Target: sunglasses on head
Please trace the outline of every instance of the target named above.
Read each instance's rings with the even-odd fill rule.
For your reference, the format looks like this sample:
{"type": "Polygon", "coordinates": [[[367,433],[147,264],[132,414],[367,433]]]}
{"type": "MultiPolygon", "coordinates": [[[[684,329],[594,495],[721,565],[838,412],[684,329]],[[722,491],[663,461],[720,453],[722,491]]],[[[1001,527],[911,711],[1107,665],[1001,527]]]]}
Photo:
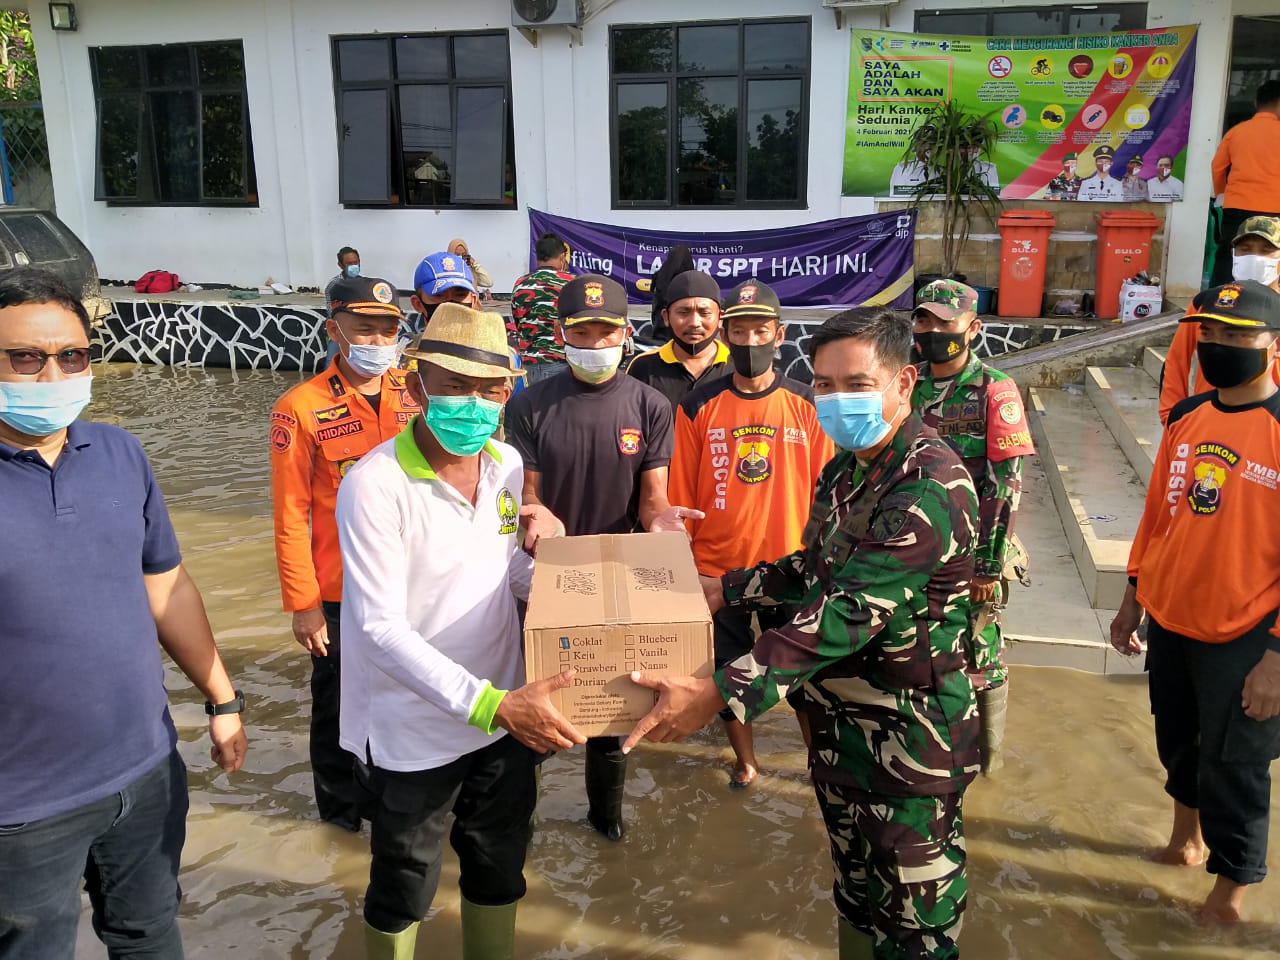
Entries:
{"type": "Polygon", "coordinates": [[[90,366],[90,348],[70,348],[54,353],[49,353],[33,348],[3,349],[14,372],[23,375],[37,375],[43,370],[50,359],[55,359],[59,368],[64,374],[76,374],[84,371],[90,366]]]}

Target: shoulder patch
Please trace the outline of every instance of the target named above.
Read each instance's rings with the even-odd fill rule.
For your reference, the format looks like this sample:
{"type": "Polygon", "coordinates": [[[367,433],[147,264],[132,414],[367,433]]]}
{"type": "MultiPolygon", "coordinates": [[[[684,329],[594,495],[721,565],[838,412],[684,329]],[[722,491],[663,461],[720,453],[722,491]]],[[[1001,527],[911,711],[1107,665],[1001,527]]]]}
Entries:
{"type": "Polygon", "coordinates": [[[869,528],[869,536],[873,541],[884,542],[892,539],[898,535],[908,523],[912,512],[919,502],[919,497],[909,493],[891,493],[880,499],[869,528]]]}
{"type": "Polygon", "coordinates": [[[1035,452],[1019,390],[1013,381],[1007,380],[991,384],[988,390],[986,453],[987,459],[992,462],[998,462],[1020,456],[1029,456],[1035,452]]]}

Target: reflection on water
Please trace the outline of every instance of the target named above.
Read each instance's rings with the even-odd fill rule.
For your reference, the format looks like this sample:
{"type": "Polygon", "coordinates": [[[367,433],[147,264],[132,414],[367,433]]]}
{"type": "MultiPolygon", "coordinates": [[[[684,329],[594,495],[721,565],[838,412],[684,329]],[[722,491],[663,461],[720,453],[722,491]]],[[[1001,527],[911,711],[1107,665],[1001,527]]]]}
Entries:
{"type": "MultiPolygon", "coordinates": [[[[250,750],[244,772],[228,777],[210,764],[200,696],[170,667],[175,715],[190,771],[192,806],[184,863],[184,930],[190,958],[362,959],[359,906],[367,875],[367,837],[345,834],[314,820],[307,763],[307,660],[280,612],[272,551],[266,437],[268,408],[299,375],[117,366],[98,369],[92,417],[116,421],[142,438],[166,493],[188,564],[200,585],[233,679],[247,694],[250,750]]],[[[703,960],[732,953],[755,960],[804,960],[835,955],[827,840],[807,781],[794,718],[777,710],[756,727],[766,775],[745,793],[726,789],[730,753],[719,734],[702,733],[687,744],[638,749],[628,784],[629,835],[624,844],[609,844],[586,827],[580,751],[546,763],[528,869],[529,895],[520,908],[517,956],[545,960],[592,957],[626,960],[703,960]]],[[[966,958],[1039,960],[1269,958],[1280,952],[1280,877],[1255,890],[1246,908],[1252,922],[1235,931],[1204,931],[1190,913],[1211,885],[1203,870],[1148,866],[1138,854],[1163,841],[1168,815],[1141,678],[1107,678],[1054,669],[1014,668],[1007,769],[969,789],[965,809],[971,861],[971,901],[960,943],[966,958]]],[[[456,860],[448,857],[433,918],[420,938],[418,957],[460,957],[456,860]]],[[[85,922],[78,956],[105,955],[85,922]]]]}

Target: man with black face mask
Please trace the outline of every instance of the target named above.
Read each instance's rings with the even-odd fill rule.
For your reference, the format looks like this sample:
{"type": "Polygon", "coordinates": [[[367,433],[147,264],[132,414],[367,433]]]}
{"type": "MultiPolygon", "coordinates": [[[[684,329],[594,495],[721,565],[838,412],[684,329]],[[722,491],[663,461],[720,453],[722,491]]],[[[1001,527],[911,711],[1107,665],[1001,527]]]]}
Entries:
{"type": "Polygon", "coordinates": [[[1002,660],[1003,643],[997,609],[1008,601],[1008,581],[1002,577],[1021,491],[1022,458],[1035,453],[1019,391],[1010,378],[986,365],[973,353],[972,345],[982,327],[976,313],[977,293],[972,288],[951,280],[937,280],[918,291],[913,323],[915,347],[923,359],[911,402],[924,419],[960,455],[972,477],[979,498],[979,527],[971,592],[973,630],[969,641],[970,675],[977,693],[982,729],[981,749],[984,773],[999,769],[1007,703],[1007,670],[1002,660]]]}
{"type": "Polygon", "coordinates": [[[1280,314],[1280,294],[1250,279],[1210,289],[1199,314],[1183,319],[1199,325],[1198,363],[1218,389],[1179,401],[1169,416],[1128,563],[1129,585],[1110,630],[1112,646],[1128,656],[1143,650],[1135,632],[1145,612],[1149,615],[1147,665],[1157,751],[1167,774],[1166,791],[1175,801],[1170,843],[1152,857],[1156,862],[1182,866],[1204,864],[1217,879],[1199,914],[1211,923],[1239,923],[1245,887],[1265,878],[1271,788],[1270,766],[1280,755],[1280,538],[1274,529],[1280,473],[1280,392],[1269,373],[1276,359],[1280,314]]]}
{"type": "Polygon", "coordinates": [[[673,338],[660,348],[634,357],[626,372],[657,390],[669,399],[674,410],[689,391],[699,384],[721,377],[729,372],[729,348],[716,337],[721,326],[720,289],[708,274],[692,270],[675,275],[667,289],[668,306],[662,312],[673,338]]]}
{"type": "MultiPolygon", "coordinates": [[[[695,560],[701,576],[719,578],[727,571],[790,553],[799,548],[818,476],[835,451],[818,424],[810,386],[782,377],[773,368],[774,355],[785,334],[777,295],[754,278],[736,287],[725,300],[723,333],[733,364],[733,373],[694,388],[679,405],[676,415],[676,439],[668,489],[671,502],[687,504],[706,514],[704,519],[687,521],[695,560]]],[[[714,614],[715,663],[718,670],[750,651],[755,641],[751,611],[726,608],[714,614]]],[[[739,722],[727,708],[720,714],[737,761],[728,785],[737,789],[751,785],[758,773],[750,723],[739,722]]],[[[795,610],[784,604],[757,611],[759,627],[764,631],[788,622],[795,610]]]]}
{"type": "Polygon", "coordinates": [[[472,309],[479,309],[479,295],[475,285],[474,276],[468,264],[459,256],[446,252],[437,252],[425,256],[415,269],[411,305],[421,315],[423,329],[439,305],[448,302],[460,303],[472,309]]]}

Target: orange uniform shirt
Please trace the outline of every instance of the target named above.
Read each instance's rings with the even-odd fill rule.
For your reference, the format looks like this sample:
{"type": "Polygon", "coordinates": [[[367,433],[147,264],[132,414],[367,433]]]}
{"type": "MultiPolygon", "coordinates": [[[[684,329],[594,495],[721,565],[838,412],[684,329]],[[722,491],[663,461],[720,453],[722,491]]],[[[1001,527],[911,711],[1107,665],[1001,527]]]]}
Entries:
{"type": "Polygon", "coordinates": [[[1237,124],[1225,133],[1212,161],[1213,190],[1215,195],[1224,194],[1223,208],[1249,210],[1264,213],[1280,213],[1280,196],[1276,186],[1280,181],[1280,119],[1273,113],[1260,111],[1250,119],[1237,124]]]}
{"type": "Polygon", "coordinates": [[[1280,394],[1261,403],[1232,409],[1219,406],[1216,393],[1201,394],[1178,405],[1169,420],[1151,477],[1144,511],[1130,554],[1127,574],[1137,580],[1137,599],[1156,621],[1169,630],[1209,643],[1224,643],[1241,635],[1280,607],[1280,394]]]}
{"type": "Polygon", "coordinates": [[[698,386],[685,397],[677,410],[674,454],[669,469],[668,498],[671,503],[705,511],[707,519],[688,522],[696,566],[703,576],[720,576],[729,570],[783,557],[800,548],[819,473],[834,454],[834,446],[819,426],[809,386],[778,376],[770,390],[754,396],[737,392],[731,375],[698,386]]]}
{"type": "MultiPolygon", "coordinates": [[[[1187,397],[1217,389],[1204,376],[1199,367],[1197,356],[1200,328],[1199,323],[1179,323],[1172,343],[1167,352],[1161,382],[1158,413],[1162,424],[1166,423],[1174,406],[1187,397]]],[[[1187,317],[1201,312],[1199,295],[1185,312],[1187,317]]],[[[1280,356],[1271,370],[1273,379],[1280,386],[1280,356]]]]}
{"type": "Polygon", "coordinates": [[[378,444],[397,435],[419,410],[405,388],[405,371],[389,370],[383,377],[378,412],[346,382],[334,360],[325,371],[287,391],[276,403],[271,414],[270,435],[274,537],[284,610],[291,612],[315,608],[323,601],[340,602],[342,595],[342,567],[334,513],[339,483],[351,466],[378,444]]]}

